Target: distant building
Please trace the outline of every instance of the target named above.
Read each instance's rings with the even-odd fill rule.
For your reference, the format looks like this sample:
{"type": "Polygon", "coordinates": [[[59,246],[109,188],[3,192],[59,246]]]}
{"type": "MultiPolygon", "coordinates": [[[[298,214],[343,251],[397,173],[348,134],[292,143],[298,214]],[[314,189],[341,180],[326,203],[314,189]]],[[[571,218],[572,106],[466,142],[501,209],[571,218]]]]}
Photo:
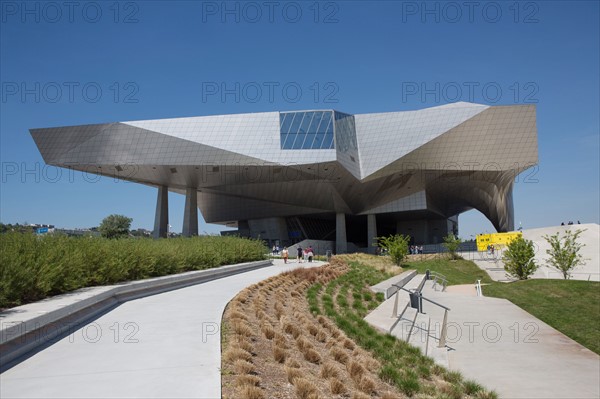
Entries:
{"type": "Polygon", "coordinates": [[[167,191],[186,195],[182,235],[198,235],[198,207],[206,221],[239,228],[237,233],[287,245],[304,239],[335,241],[336,252],[345,252],[349,244],[373,251],[373,237],[397,233],[409,234],[415,244],[439,243],[448,232],[458,232],[458,214],[474,208],[483,213],[500,232],[514,230],[512,188],[516,175],[538,163],[536,113],[534,105],[492,106],[467,103],[456,103],[422,110],[353,115],[331,110],[253,113],[111,123],[30,130],[46,163],[158,187],[154,236],[166,237],[168,221],[167,191]]]}

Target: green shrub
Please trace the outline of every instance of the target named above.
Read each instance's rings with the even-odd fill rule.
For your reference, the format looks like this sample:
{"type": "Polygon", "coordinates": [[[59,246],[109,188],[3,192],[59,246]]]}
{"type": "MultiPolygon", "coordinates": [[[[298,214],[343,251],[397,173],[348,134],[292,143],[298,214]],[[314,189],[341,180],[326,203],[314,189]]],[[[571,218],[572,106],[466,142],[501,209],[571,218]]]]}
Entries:
{"type": "Polygon", "coordinates": [[[410,241],[410,237],[407,235],[397,234],[392,236],[384,237],[378,237],[378,244],[380,248],[387,250],[393,261],[396,265],[400,266],[402,262],[408,254],[408,245],[410,241]]]}
{"type": "Polygon", "coordinates": [[[267,250],[261,241],[236,237],[206,236],[157,240],[134,238],[125,238],[114,240],[98,237],[69,237],[58,234],[39,236],[29,233],[10,232],[0,235],[0,308],[15,306],[88,286],[114,284],[119,282],[160,276],[187,271],[206,269],[228,264],[239,263],[263,259],[267,250]]]}
{"type": "Polygon", "coordinates": [[[584,265],[586,260],[579,252],[585,244],[578,243],[577,240],[580,235],[584,230],[579,229],[574,232],[567,230],[561,238],[558,232],[556,234],[548,236],[548,234],[542,237],[550,244],[551,248],[545,251],[550,257],[547,261],[551,266],[563,274],[564,279],[569,279],[571,275],[571,271],[578,266],[584,265]]]}
{"type": "Polygon", "coordinates": [[[451,259],[455,260],[460,259],[460,257],[457,253],[458,250],[462,241],[459,237],[455,236],[453,233],[449,233],[444,237],[444,241],[443,245],[448,251],[451,257],[451,259]]]}
{"type": "Polygon", "coordinates": [[[533,242],[519,237],[509,243],[503,256],[504,268],[507,274],[520,280],[525,280],[537,270],[538,266],[535,262],[534,256],[535,254],[533,242]]]}

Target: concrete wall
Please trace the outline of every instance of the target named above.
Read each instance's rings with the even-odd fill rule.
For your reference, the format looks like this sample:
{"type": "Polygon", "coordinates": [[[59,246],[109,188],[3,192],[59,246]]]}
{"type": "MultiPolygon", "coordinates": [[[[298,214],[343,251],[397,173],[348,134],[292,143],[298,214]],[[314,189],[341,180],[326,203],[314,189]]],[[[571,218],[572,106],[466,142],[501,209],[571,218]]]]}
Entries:
{"type": "Polygon", "coordinates": [[[287,225],[284,217],[271,217],[273,218],[256,219],[247,221],[249,228],[251,237],[256,238],[260,237],[261,239],[270,240],[280,240],[287,239],[288,235],[287,225]]]}

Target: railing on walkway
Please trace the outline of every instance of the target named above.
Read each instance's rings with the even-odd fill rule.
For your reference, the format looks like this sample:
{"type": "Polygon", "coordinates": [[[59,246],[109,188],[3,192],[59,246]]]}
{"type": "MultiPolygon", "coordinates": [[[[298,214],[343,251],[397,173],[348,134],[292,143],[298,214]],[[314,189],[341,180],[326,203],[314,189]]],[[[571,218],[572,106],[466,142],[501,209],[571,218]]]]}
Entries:
{"type": "MultiPolygon", "coordinates": [[[[397,288],[395,302],[394,304],[393,317],[397,317],[397,320],[394,322],[389,331],[391,333],[392,331],[401,320],[405,310],[399,315],[397,314],[398,302],[398,295],[401,289],[409,294],[411,307],[417,309],[417,313],[423,313],[422,301],[425,300],[435,305],[444,309],[444,314],[438,347],[441,348],[445,347],[446,343],[447,327],[447,319],[450,308],[443,305],[426,297],[424,297],[421,291],[416,289],[410,290],[392,283],[393,286],[397,288]]],[[[408,336],[406,341],[408,342],[416,321],[416,317],[411,323],[408,336]]],[[[427,335],[429,336],[429,331],[427,331],[427,335]]]]}
{"type": "Polygon", "coordinates": [[[445,291],[447,284],[447,278],[443,274],[433,271],[428,271],[429,278],[430,280],[432,276],[433,278],[433,284],[432,289],[436,290],[435,289],[438,284],[438,281],[441,281],[442,288],[442,292],[445,291]]]}
{"type": "Polygon", "coordinates": [[[482,295],[481,280],[477,280],[475,284],[476,292],[478,297],[484,296],[482,295]]]}

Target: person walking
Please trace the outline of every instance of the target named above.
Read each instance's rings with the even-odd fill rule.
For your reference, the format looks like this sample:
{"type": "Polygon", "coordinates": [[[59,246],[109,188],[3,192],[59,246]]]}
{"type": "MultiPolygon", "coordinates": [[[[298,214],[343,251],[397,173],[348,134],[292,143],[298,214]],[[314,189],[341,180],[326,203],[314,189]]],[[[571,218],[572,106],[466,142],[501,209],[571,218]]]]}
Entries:
{"type": "Polygon", "coordinates": [[[313,246],[309,246],[308,251],[307,249],[308,261],[310,264],[313,260],[314,254],[312,247],[313,246]]]}
{"type": "Polygon", "coordinates": [[[303,254],[303,250],[302,247],[298,246],[297,251],[297,259],[298,263],[302,263],[303,254]]]}
{"type": "Polygon", "coordinates": [[[287,247],[284,247],[282,251],[282,255],[284,262],[284,264],[287,264],[289,255],[287,247]]]}

